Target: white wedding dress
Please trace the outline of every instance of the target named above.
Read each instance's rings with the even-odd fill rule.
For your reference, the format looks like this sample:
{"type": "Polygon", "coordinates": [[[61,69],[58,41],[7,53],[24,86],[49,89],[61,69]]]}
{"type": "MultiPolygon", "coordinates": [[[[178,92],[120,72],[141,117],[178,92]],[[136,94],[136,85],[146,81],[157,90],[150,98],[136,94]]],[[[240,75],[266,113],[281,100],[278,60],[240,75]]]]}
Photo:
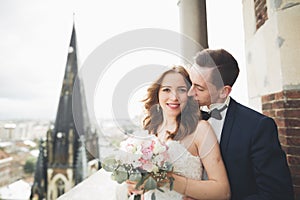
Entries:
{"type": "MultiPolygon", "coordinates": [[[[127,192],[127,187],[126,183],[119,184],[111,179],[111,172],[106,172],[105,170],[101,169],[94,174],[77,185],[69,191],[57,199],[62,200],[86,200],[95,199],[120,200],[124,200],[128,199],[127,192]]],[[[209,135],[204,133],[203,141],[199,151],[201,156],[194,156],[178,141],[168,141],[170,160],[173,164],[174,168],[174,172],[182,176],[186,177],[190,179],[201,180],[202,178],[203,164],[202,166],[201,158],[204,158],[213,148],[217,144],[217,140],[214,134],[209,135]]],[[[160,192],[159,190],[155,190],[146,192],[144,198],[146,200],[151,200],[151,196],[153,192],[155,192],[156,200],[182,200],[182,195],[173,190],[171,192],[168,187],[166,186],[162,188],[165,192],[160,192]]],[[[133,199],[133,195],[129,199],[133,199]]]]}
{"type": "MultiPolygon", "coordinates": [[[[202,176],[203,167],[199,156],[195,156],[190,153],[180,142],[176,141],[168,141],[167,143],[169,147],[169,151],[170,159],[173,164],[174,168],[174,172],[178,174],[179,175],[186,177],[190,179],[201,180],[202,176]]],[[[165,192],[158,191],[160,190],[149,191],[145,193],[144,199],[147,200],[151,200],[151,196],[153,192],[155,192],[156,200],[170,200],[168,199],[177,200],[182,200],[183,195],[175,191],[174,190],[170,191],[169,186],[166,186],[162,188],[165,192]]]]}

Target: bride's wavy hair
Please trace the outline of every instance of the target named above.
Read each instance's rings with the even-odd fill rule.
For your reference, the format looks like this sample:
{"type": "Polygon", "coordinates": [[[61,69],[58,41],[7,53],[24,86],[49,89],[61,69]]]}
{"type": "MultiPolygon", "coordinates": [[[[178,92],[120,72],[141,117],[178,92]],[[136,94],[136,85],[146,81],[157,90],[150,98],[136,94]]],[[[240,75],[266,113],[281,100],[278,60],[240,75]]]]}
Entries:
{"type": "MultiPolygon", "coordinates": [[[[146,115],[143,121],[143,125],[144,129],[149,131],[149,133],[157,135],[158,128],[163,122],[163,114],[159,105],[159,101],[158,94],[161,87],[161,84],[164,78],[167,74],[178,73],[183,76],[183,77],[188,89],[190,89],[191,85],[191,81],[187,72],[182,66],[174,66],[169,70],[165,71],[148,89],[146,98],[143,100],[146,113],[146,115]]],[[[181,112],[176,118],[177,125],[176,129],[173,133],[169,132],[167,133],[169,134],[168,138],[175,140],[179,140],[190,134],[194,132],[197,126],[200,116],[199,106],[197,102],[192,97],[188,97],[188,100],[186,105],[181,112]]]]}

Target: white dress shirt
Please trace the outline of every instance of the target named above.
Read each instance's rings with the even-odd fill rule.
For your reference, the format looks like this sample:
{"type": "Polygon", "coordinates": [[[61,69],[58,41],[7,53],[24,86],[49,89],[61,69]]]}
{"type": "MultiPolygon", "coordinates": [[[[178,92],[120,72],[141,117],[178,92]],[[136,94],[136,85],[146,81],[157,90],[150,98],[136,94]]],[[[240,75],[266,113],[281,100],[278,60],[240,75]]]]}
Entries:
{"type": "Polygon", "coordinates": [[[218,141],[220,144],[221,134],[222,130],[225,119],[225,118],[229,104],[230,100],[230,97],[228,96],[224,103],[219,103],[211,104],[209,108],[206,106],[202,107],[201,109],[208,112],[216,108],[220,110],[221,109],[226,105],[227,107],[220,113],[222,117],[222,119],[220,120],[218,120],[212,117],[209,118],[208,121],[211,125],[216,135],[218,141]]]}
{"type": "MultiPolygon", "coordinates": [[[[220,143],[221,136],[222,130],[224,123],[226,115],[230,100],[230,97],[228,96],[224,103],[221,103],[211,104],[209,108],[206,106],[201,107],[201,110],[208,112],[214,109],[214,108],[221,109],[226,105],[227,107],[220,113],[222,117],[222,119],[220,120],[218,120],[212,117],[209,118],[208,121],[211,125],[216,135],[218,142],[220,143]]],[[[203,180],[207,180],[208,178],[205,168],[203,171],[203,180]]]]}

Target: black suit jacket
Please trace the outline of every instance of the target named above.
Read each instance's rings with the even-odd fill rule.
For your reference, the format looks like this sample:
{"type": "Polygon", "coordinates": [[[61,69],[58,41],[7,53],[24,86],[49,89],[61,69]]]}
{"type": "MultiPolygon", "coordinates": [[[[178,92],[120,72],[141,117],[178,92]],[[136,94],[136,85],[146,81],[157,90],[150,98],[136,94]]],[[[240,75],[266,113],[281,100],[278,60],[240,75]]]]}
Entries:
{"type": "Polygon", "coordinates": [[[222,156],[226,167],[231,188],[232,200],[293,200],[293,190],[290,172],[286,160],[286,156],[279,143],[278,136],[277,127],[274,120],[240,104],[231,98],[225,119],[220,142],[222,156]]]}

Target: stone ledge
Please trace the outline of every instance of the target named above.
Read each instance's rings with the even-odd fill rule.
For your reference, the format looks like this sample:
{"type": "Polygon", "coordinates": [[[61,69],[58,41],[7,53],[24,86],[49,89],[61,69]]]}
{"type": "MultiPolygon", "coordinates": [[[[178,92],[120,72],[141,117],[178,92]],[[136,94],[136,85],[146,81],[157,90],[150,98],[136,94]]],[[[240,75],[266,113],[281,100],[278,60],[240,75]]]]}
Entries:
{"type": "Polygon", "coordinates": [[[101,169],[86,179],[58,198],[57,200],[85,200],[96,199],[119,200],[123,200],[128,199],[127,196],[127,189],[126,184],[119,184],[111,179],[111,173],[105,171],[105,170],[101,169]]]}

